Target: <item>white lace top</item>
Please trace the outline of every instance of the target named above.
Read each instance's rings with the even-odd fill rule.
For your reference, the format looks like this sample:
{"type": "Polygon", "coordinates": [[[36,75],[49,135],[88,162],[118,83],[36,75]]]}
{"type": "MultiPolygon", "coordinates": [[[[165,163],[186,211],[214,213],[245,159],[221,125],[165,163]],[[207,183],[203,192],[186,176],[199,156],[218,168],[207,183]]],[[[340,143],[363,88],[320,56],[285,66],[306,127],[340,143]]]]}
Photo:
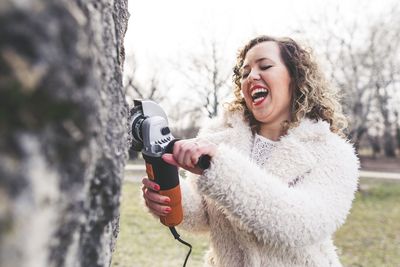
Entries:
{"type": "Polygon", "coordinates": [[[254,138],[254,141],[252,150],[251,154],[251,158],[258,166],[262,167],[270,156],[271,152],[277,144],[277,141],[273,141],[264,137],[260,135],[256,134],[254,138]]]}

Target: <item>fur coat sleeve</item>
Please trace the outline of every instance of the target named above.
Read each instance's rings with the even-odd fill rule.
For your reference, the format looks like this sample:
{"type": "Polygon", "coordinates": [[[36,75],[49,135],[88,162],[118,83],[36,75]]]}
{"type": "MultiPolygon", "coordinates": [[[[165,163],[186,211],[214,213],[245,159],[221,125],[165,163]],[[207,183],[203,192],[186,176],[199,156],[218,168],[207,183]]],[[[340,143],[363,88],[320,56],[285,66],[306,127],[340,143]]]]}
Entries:
{"type": "MultiPolygon", "coordinates": [[[[207,205],[203,196],[199,192],[198,187],[196,183],[198,176],[192,173],[186,172],[187,178],[180,179],[180,183],[182,194],[182,202],[184,218],[182,222],[179,226],[180,229],[188,230],[194,232],[204,232],[209,230],[209,220],[207,210],[207,205]]],[[[221,142],[225,136],[224,132],[225,128],[223,122],[218,118],[209,122],[207,126],[202,129],[198,137],[210,140],[217,143],[221,142]]]]}
{"type": "Polygon", "coordinates": [[[182,222],[179,226],[180,229],[182,229],[194,232],[204,232],[209,230],[209,225],[208,216],[206,208],[206,204],[203,197],[199,193],[195,182],[196,178],[192,177],[188,177],[188,178],[180,180],[180,185],[182,193],[182,201],[183,213],[184,217],[182,222]]]}
{"type": "Polygon", "coordinates": [[[331,236],[339,226],[343,224],[351,207],[357,185],[359,163],[352,146],[343,139],[329,131],[328,123],[305,120],[300,126],[292,130],[282,138],[278,147],[274,150],[265,167],[261,168],[251,161],[248,141],[251,135],[249,131],[243,129],[244,122],[233,122],[228,129],[212,134],[206,134],[202,137],[218,144],[217,154],[212,158],[211,167],[201,176],[196,179],[196,189],[200,198],[207,199],[206,203],[213,203],[236,227],[253,235],[262,243],[292,247],[306,246],[331,236]]]}

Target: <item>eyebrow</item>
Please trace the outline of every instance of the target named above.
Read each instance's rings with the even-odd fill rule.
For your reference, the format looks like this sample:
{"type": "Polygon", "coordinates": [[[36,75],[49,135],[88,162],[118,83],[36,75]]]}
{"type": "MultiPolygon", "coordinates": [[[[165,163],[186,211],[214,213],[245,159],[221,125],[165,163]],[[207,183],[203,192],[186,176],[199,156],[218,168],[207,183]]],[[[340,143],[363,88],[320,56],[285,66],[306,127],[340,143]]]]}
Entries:
{"type": "MultiPolygon", "coordinates": [[[[263,57],[258,59],[255,61],[257,63],[264,60],[269,60],[273,62],[275,62],[269,58],[265,57],[263,57]]],[[[250,67],[249,66],[249,64],[247,64],[243,66],[242,69],[250,67]]]]}

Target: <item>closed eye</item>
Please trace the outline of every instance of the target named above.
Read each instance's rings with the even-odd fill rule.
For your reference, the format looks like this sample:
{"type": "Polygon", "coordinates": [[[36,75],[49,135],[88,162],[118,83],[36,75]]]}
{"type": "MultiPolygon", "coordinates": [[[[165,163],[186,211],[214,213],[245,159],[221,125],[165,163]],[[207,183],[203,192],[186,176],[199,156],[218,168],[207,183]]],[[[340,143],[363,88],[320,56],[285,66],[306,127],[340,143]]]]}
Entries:
{"type": "Polygon", "coordinates": [[[266,70],[272,67],[272,65],[267,65],[265,66],[261,66],[260,69],[262,70],[266,70]]]}
{"type": "MultiPolygon", "coordinates": [[[[264,66],[260,66],[260,69],[263,71],[268,69],[272,67],[272,65],[266,65],[264,66]]],[[[250,73],[249,71],[242,73],[241,78],[243,79],[247,78],[250,73]]]]}

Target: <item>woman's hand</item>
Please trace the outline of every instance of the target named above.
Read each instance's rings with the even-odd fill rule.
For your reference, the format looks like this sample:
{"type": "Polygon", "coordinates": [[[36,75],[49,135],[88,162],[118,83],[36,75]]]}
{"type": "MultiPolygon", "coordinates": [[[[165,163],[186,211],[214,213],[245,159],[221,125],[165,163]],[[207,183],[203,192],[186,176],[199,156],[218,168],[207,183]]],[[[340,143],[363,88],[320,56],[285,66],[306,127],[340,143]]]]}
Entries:
{"type": "MultiPolygon", "coordinates": [[[[198,139],[189,139],[187,140],[183,140],[177,141],[174,145],[173,154],[164,154],[162,157],[164,161],[172,165],[178,166],[196,174],[202,174],[203,170],[196,166],[201,155],[205,155],[214,156],[216,152],[216,145],[210,142],[197,140],[198,139]]],[[[149,209],[151,213],[157,216],[167,216],[171,211],[171,207],[167,205],[172,201],[166,196],[159,194],[160,186],[146,177],[142,181],[143,185],[142,190],[146,205],[149,209]]]]}
{"type": "Polygon", "coordinates": [[[215,144],[207,141],[195,139],[179,140],[174,145],[173,154],[165,154],[161,157],[164,161],[172,165],[178,166],[193,173],[198,174],[202,174],[203,170],[196,166],[201,155],[208,155],[212,158],[215,154],[217,148],[215,144]]]}
{"type": "Polygon", "coordinates": [[[149,209],[151,213],[157,216],[167,216],[171,211],[171,207],[168,206],[168,203],[171,201],[169,197],[159,194],[158,191],[160,190],[160,186],[147,178],[143,178],[142,182],[143,184],[142,190],[146,205],[149,209]]]}

